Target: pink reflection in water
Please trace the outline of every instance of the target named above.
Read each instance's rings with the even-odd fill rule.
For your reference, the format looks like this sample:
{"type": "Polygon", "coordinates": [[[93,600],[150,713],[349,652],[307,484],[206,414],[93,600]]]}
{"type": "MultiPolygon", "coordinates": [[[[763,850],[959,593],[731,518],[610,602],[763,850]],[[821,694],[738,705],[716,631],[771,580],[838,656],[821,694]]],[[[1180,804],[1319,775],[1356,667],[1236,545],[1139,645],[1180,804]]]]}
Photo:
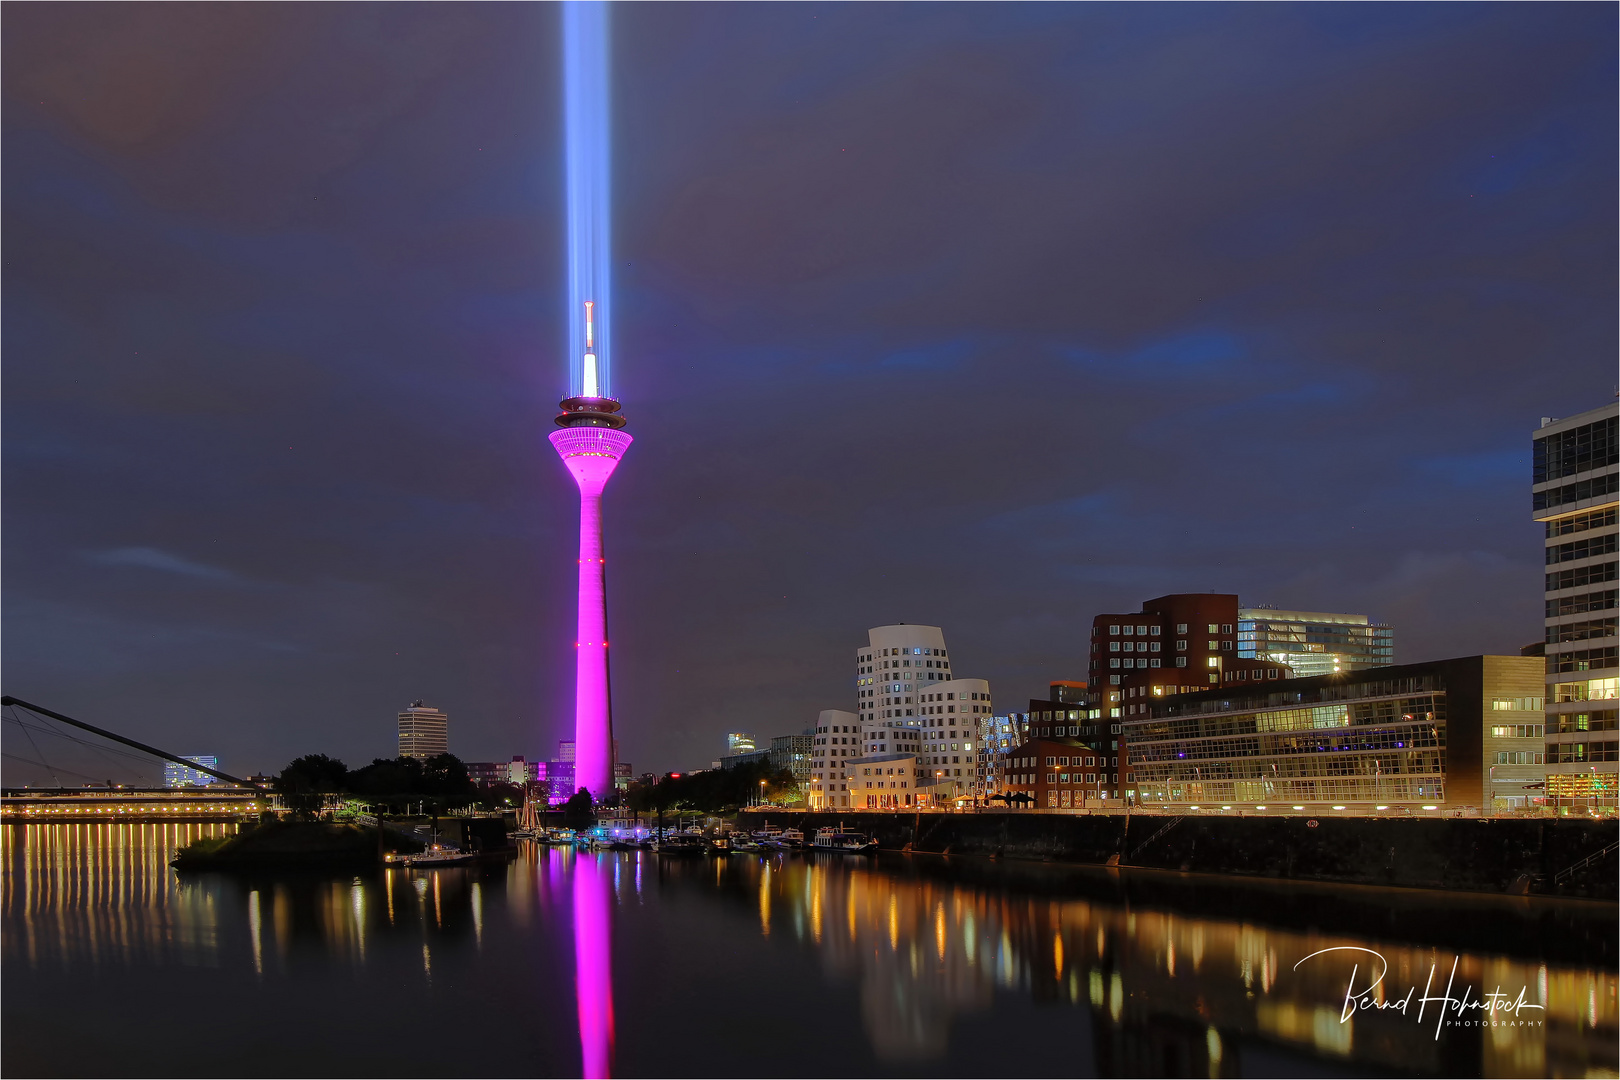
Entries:
{"type": "Polygon", "coordinates": [[[574,923],[576,954],[576,988],[582,1058],[582,1076],[589,1080],[610,1077],[615,1034],[611,979],[611,884],[606,870],[599,864],[598,857],[582,853],[574,859],[573,879],[574,923]]]}

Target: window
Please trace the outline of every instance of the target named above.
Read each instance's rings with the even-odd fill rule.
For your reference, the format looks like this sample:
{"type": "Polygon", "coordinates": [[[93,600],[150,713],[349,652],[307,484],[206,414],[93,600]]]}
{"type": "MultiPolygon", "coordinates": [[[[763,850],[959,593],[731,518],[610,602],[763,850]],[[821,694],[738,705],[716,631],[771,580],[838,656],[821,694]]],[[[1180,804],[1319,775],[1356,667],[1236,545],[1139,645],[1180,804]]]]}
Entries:
{"type": "Polygon", "coordinates": [[[1218,624],[1208,624],[1208,633],[1219,633],[1219,628],[1218,624]]]}
{"type": "Polygon", "coordinates": [[[1602,510],[1579,514],[1548,522],[1546,526],[1546,536],[1550,538],[1562,535],[1615,525],[1617,521],[1617,508],[1610,507],[1602,510]]]}
{"type": "Polygon", "coordinates": [[[1150,664],[1151,668],[1158,668],[1161,666],[1161,662],[1159,658],[1156,657],[1151,659],[1150,664]]]}
{"type": "Polygon", "coordinates": [[[1233,647],[1233,642],[1229,640],[1225,640],[1221,642],[1221,649],[1224,651],[1230,651],[1233,647]]]}
{"type": "Polygon", "coordinates": [[[1510,751],[1508,752],[1498,752],[1495,756],[1495,765],[1511,765],[1544,764],[1543,753],[1523,751],[1510,751]]]}
{"type": "Polygon", "coordinates": [[[1537,724],[1521,724],[1519,725],[1500,725],[1491,727],[1490,732],[1493,737],[1527,738],[1543,738],[1543,725],[1537,724]]]}
{"type": "Polygon", "coordinates": [[[1161,642],[1154,641],[1150,643],[1150,651],[1157,652],[1161,650],[1161,642]]]}
{"type": "Polygon", "coordinates": [[[1219,642],[1216,640],[1207,640],[1207,651],[1217,651],[1219,647],[1219,642]]]}
{"type": "Polygon", "coordinates": [[[1119,635],[1119,625],[1110,625],[1108,628],[1109,635],[1119,635]]]}
{"type": "Polygon", "coordinates": [[[1617,438],[1617,418],[1611,417],[1535,440],[1533,446],[1533,483],[1542,483],[1620,462],[1620,442],[1617,438]]]}
{"type": "Polygon", "coordinates": [[[1208,657],[1206,663],[1209,668],[1219,668],[1219,659],[1216,657],[1208,657]]]}
{"type": "Polygon", "coordinates": [[[1220,633],[1225,634],[1230,634],[1233,632],[1231,624],[1222,624],[1220,633]]]}
{"type": "Polygon", "coordinates": [[[1518,711],[1541,712],[1544,706],[1543,698],[1537,697],[1524,697],[1520,698],[1500,698],[1492,699],[1490,708],[1495,711],[1518,711]]]}
{"type": "Polygon", "coordinates": [[[1533,510],[1538,511],[1590,498],[1613,494],[1620,490],[1620,474],[1609,473],[1604,475],[1538,492],[1533,495],[1533,510]]]}
{"type": "Polygon", "coordinates": [[[1049,767],[1056,765],[1056,760],[1055,756],[1048,756],[1046,759],[1045,764],[1049,767]]]}
{"type": "Polygon", "coordinates": [[[1616,532],[1607,532],[1552,546],[1546,548],[1545,561],[1549,565],[1602,555],[1610,554],[1616,551],[1616,532]]]}
{"type": "Polygon", "coordinates": [[[1162,632],[1162,627],[1156,625],[1149,627],[1149,633],[1152,635],[1160,635],[1162,632]]]}
{"type": "Polygon", "coordinates": [[[1148,632],[1148,627],[1144,625],[1138,625],[1135,632],[1139,635],[1146,635],[1148,632]]]}

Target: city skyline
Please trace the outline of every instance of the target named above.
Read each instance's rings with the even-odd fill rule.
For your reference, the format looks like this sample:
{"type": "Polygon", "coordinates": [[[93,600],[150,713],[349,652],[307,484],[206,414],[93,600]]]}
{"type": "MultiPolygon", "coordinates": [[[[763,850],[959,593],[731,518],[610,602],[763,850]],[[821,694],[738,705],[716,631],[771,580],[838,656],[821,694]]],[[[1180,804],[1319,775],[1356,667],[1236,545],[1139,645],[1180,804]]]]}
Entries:
{"type": "MultiPolygon", "coordinates": [[[[706,763],[726,731],[797,731],[845,699],[850,635],[901,621],[945,627],[965,668],[1015,702],[1059,679],[1085,679],[1090,618],[1172,592],[1220,591],[1292,611],[1365,613],[1399,629],[1397,663],[1516,651],[1542,636],[1542,534],[1527,517],[1528,429],[1613,401],[1612,8],[834,8],[626,8],[615,21],[620,168],[615,371],[635,383],[639,454],[620,473],[614,525],[615,733],[630,760],[664,769],[706,763]],[[1021,432],[1004,440],[1010,383],[1021,432]]],[[[561,82],[551,9],[119,8],[97,27],[40,4],[7,12],[7,178],[7,691],[170,748],[206,747],[244,773],[319,751],[356,763],[385,755],[401,702],[428,699],[455,717],[457,756],[478,761],[539,752],[572,733],[574,494],[539,440],[566,359],[561,82]]]]}

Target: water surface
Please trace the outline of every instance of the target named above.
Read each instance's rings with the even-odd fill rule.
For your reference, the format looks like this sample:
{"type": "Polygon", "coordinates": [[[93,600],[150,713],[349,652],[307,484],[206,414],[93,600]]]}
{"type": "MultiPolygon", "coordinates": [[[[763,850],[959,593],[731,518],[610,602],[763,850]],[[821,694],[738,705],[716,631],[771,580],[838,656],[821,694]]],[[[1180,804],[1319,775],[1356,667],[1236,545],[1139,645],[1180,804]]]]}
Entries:
{"type": "Polygon", "coordinates": [[[529,845],[508,865],[341,876],[178,875],[166,864],[177,846],[222,825],[79,823],[3,827],[3,1070],[10,1075],[69,1076],[872,1076],[1614,1076],[1617,1026],[1613,906],[1451,897],[1404,890],[1328,890],[930,857],[753,856],[671,857],[639,852],[590,854],[529,845]],[[1496,989],[1522,1005],[1481,1026],[1477,1009],[1437,1027],[1446,1010],[1414,1000],[1447,987],[1478,999],[1496,989]],[[1382,962],[1388,972],[1363,1009],[1343,1020],[1347,986],[1382,962]],[[1392,1007],[1415,986],[1406,1015],[1392,1007]]]}

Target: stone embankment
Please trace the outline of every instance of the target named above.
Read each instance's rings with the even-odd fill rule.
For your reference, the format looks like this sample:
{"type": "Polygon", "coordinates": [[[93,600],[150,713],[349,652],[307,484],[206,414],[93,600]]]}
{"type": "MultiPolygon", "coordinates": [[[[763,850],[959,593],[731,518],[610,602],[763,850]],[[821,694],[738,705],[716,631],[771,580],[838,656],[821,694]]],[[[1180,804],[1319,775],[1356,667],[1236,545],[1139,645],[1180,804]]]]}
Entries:
{"type": "Polygon", "coordinates": [[[1013,811],[964,814],[858,813],[793,815],[793,823],[809,836],[819,827],[839,824],[874,835],[882,849],[1129,867],[1292,880],[1496,893],[1551,895],[1607,900],[1617,899],[1617,824],[1615,820],[1482,818],[1440,819],[1168,816],[1135,814],[1071,815],[1013,811]]]}

